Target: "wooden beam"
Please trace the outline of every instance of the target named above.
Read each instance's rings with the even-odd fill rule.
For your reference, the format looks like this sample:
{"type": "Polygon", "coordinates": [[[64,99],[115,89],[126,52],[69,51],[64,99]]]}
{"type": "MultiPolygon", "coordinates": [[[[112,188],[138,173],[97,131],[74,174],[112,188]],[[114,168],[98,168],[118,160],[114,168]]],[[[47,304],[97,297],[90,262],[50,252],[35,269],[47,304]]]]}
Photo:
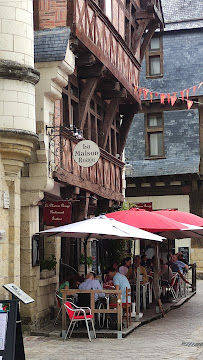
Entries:
{"type": "Polygon", "coordinates": [[[101,94],[102,100],[106,100],[114,98],[127,98],[127,90],[125,89],[123,89],[119,91],[115,90],[110,90],[102,91],[101,94]]]}
{"type": "Polygon", "coordinates": [[[78,78],[85,79],[92,77],[96,77],[103,76],[107,69],[106,68],[103,64],[98,64],[98,63],[91,66],[84,66],[78,67],[78,78]]]}
{"type": "Polygon", "coordinates": [[[84,85],[80,98],[79,107],[79,127],[82,131],[83,130],[87,115],[88,110],[89,108],[90,102],[94,93],[96,87],[98,82],[98,77],[93,77],[95,78],[89,78],[84,85]]]}
{"type": "Polygon", "coordinates": [[[91,53],[83,53],[85,54],[81,54],[76,60],[76,65],[79,66],[90,65],[88,66],[95,64],[96,60],[95,56],[91,53]]]}
{"type": "MultiPolygon", "coordinates": [[[[120,143],[118,151],[118,152],[120,155],[123,151],[126,141],[129,130],[135,114],[139,111],[139,104],[131,104],[133,105],[127,104],[126,103],[125,108],[126,113],[122,114],[124,115],[120,130],[120,143]]],[[[122,107],[124,106],[123,104],[122,107]]]]}
{"type": "Polygon", "coordinates": [[[146,51],[147,46],[149,43],[157,27],[158,27],[156,22],[153,22],[150,26],[149,30],[148,31],[145,36],[141,46],[140,53],[140,62],[142,62],[146,51]]]}
{"type": "Polygon", "coordinates": [[[102,186],[98,184],[92,183],[91,181],[87,180],[84,179],[75,174],[70,173],[62,169],[58,169],[53,175],[55,179],[65,184],[71,184],[71,186],[77,186],[88,191],[95,194],[100,197],[115,201],[119,201],[123,202],[124,199],[122,193],[121,193],[117,191],[112,191],[112,189],[107,189],[102,186]]]}
{"type": "Polygon", "coordinates": [[[96,91],[100,92],[103,91],[113,90],[116,91],[120,91],[120,83],[118,81],[110,80],[105,80],[103,81],[99,84],[98,85],[96,91]]]}
{"type": "Polygon", "coordinates": [[[101,146],[104,150],[106,147],[108,138],[112,123],[117,111],[118,111],[119,99],[120,98],[115,98],[113,99],[112,99],[105,116],[103,126],[103,135],[101,138],[101,146]]]}
{"type": "Polygon", "coordinates": [[[137,49],[141,42],[141,39],[148,24],[151,19],[144,19],[140,21],[139,26],[137,30],[137,32],[136,30],[132,39],[132,42],[133,52],[136,53],[137,49]]]}
{"type": "Polygon", "coordinates": [[[137,20],[150,19],[154,19],[155,17],[156,16],[152,13],[147,12],[143,10],[139,10],[141,11],[136,11],[134,18],[137,20]]]}

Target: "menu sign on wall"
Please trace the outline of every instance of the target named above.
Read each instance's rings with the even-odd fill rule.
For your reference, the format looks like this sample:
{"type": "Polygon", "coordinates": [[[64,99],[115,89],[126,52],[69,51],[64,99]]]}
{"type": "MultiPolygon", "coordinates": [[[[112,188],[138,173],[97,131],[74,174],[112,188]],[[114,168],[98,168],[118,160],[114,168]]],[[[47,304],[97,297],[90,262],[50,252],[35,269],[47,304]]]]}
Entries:
{"type": "Polygon", "coordinates": [[[71,208],[71,203],[67,201],[48,201],[44,203],[43,214],[43,219],[44,225],[49,226],[59,226],[71,223],[71,212],[72,206],[71,208]]]}

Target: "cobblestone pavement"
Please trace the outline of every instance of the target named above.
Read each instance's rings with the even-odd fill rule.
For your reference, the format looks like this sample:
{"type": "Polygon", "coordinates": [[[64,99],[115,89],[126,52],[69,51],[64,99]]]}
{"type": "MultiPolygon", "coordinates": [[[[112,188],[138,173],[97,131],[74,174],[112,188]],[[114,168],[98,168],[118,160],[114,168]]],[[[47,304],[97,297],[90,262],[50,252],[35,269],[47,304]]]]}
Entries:
{"type": "Polygon", "coordinates": [[[68,340],[64,343],[62,339],[56,339],[41,337],[26,337],[24,340],[26,355],[26,360],[57,360],[61,359],[66,360],[95,360],[97,359],[102,360],[106,359],[113,360],[128,360],[137,358],[140,360],[163,360],[167,359],[188,360],[198,359],[203,360],[203,346],[187,346],[182,343],[203,343],[203,281],[197,281],[197,294],[181,307],[170,312],[164,318],[154,321],[139,328],[126,338],[120,340],[114,339],[98,339],[94,340],[90,343],[87,339],[72,339],[68,340]]]}

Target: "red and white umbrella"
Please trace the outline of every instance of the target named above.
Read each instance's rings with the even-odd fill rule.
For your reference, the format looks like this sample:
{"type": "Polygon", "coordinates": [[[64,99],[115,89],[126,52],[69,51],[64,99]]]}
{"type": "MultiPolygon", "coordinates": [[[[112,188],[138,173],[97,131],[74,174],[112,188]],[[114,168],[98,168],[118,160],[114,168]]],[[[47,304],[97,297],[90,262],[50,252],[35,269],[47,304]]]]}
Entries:
{"type": "Polygon", "coordinates": [[[173,220],[154,212],[149,212],[143,209],[133,208],[132,209],[119,211],[105,214],[106,217],[114,219],[121,222],[153,233],[161,233],[167,231],[182,230],[186,229],[187,231],[188,227],[178,222],[173,220]]]}
{"type": "Polygon", "coordinates": [[[175,221],[177,221],[181,223],[197,226],[203,226],[203,218],[200,217],[191,213],[175,210],[171,210],[167,209],[168,210],[161,210],[155,211],[155,213],[166,217],[175,221]]]}
{"type": "Polygon", "coordinates": [[[161,232],[161,235],[166,237],[170,239],[175,239],[173,238],[179,239],[188,237],[198,238],[203,236],[203,219],[200,217],[191,213],[175,210],[159,210],[154,213],[164,216],[168,219],[174,220],[179,222],[187,227],[187,230],[168,232],[161,232]]]}

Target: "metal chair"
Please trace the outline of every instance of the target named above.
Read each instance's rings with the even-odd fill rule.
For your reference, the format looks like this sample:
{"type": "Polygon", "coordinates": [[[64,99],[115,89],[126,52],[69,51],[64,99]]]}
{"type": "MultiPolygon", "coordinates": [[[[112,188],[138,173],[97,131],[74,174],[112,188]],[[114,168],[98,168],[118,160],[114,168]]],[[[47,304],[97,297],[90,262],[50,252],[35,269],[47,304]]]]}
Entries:
{"type": "Polygon", "coordinates": [[[167,282],[166,290],[168,290],[171,294],[175,301],[177,301],[178,295],[178,288],[177,290],[178,282],[179,274],[177,273],[175,273],[171,279],[171,280],[168,284],[167,282]]]}
{"type": "Polygon", "coordinates": [[[64,303],[65,308],[70,320],[70,323],[65,336],[64,340],[64,342],[69,334],[69,338],[70,338],[74,329],[76,323],[80,321],[85,321],[86,326],[89,340],[91,341],[90,331],[89,328],[88,321],[91,321],[92,325],[93,333],[94,333],[94,337],[96,340],[96,334],[94,326],[93,316],[91,313],[91,309],[88,307],[79,307],[69,301],[64,303]],[[82,316],[81,314],[82,312],[82,316]]]}
{"type": "Polygon", "coordinates": [[[63,298],[60,296],[58,291],[56,291],[55,294],[56,301],[58,305],[59,308],[58,313],[55,320],[54,325],[58,324],[57,323],[57,321],[59,317],[62,312],[62,308],[63,298]]]}

